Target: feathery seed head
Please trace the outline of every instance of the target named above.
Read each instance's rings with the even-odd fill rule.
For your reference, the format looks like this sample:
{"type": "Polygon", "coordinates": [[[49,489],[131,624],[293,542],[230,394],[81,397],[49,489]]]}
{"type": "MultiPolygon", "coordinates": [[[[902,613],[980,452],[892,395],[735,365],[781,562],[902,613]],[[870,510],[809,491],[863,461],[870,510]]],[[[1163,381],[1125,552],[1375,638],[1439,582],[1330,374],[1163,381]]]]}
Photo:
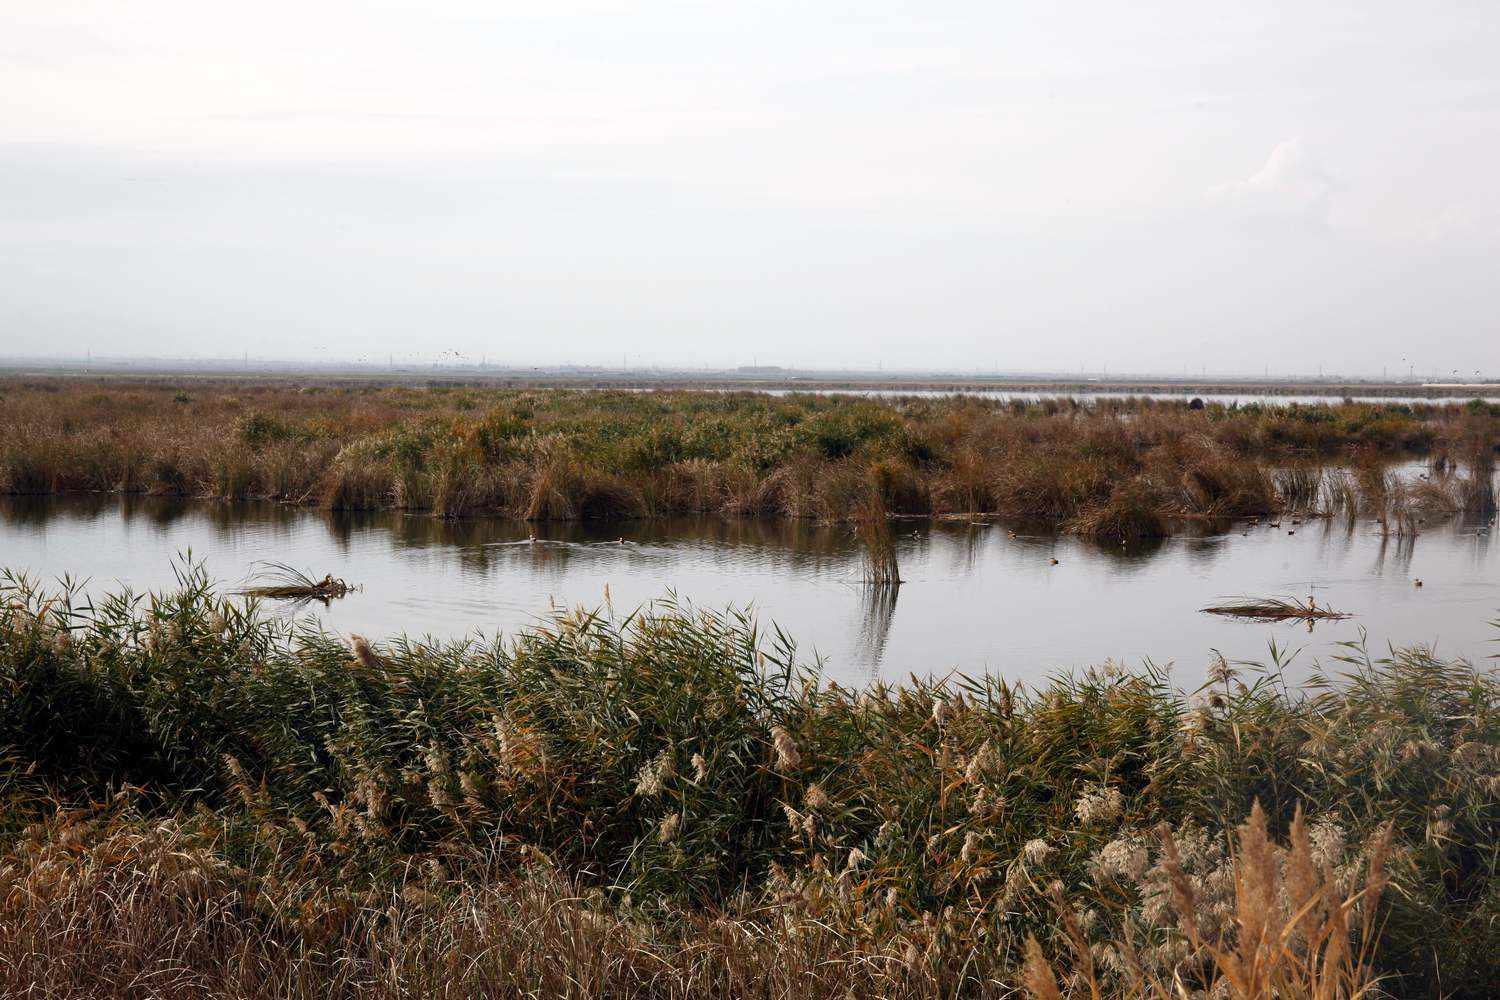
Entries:
{"type": "Polygon", "coordinates": [[[1022,855],[1028,861],[1034,864],[1044,864],[1056,850],[1042,838],[1036,838],[1027,842],[1022,849],[1022,855]]]}
{"type": "Polygon", "coordinates": [[[784,772],[794,771],[800,766],[801,758],[794,741],[786,729],[780,726],[775,726],[772,731],[773,745],[777,760],[777,769],[784,772]]]}
{"type": "Polygon", "coordinates": [[[377,671],[385,665],[366,638],[362,635],[351,633],[349,637],[350,647],[353,654],[362,667],[369,671],[377,671]]]}

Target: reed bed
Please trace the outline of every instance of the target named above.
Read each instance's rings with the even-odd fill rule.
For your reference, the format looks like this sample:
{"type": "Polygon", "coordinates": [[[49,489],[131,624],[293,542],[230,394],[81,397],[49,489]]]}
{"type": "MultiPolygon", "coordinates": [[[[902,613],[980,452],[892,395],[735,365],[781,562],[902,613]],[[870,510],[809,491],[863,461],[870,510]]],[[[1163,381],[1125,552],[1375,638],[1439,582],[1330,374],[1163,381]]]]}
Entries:
{"type": "MultiPolygon", "coordinates": [[[[786,516],[858,522],[858,508],[847,503],[849,482],[874,482],[890,515],[994,517],[1048,523],[1112,540],[1161,537],[1192,521],[1311,511],[1321,495],[1322,466],[1382,467],[1394,460],[1424,456],[1471,470],[1459,508],[1493,505],[1492,467],[1500,436],[1500,408],[1481,402],[1446,405],[1385,404],[1205,406],[1145,399],[1022,402],[960,397],[871,399],[833,396],[678,391],[634,392],[217,383],[146,382],[12,379],[0,382],[0,418],[11,431],[0,445],[0,492],[45,494],[75,492],[144,493],[224,499],[264,499],[336,509],[399,508],[453,518],[486,514],[541,520],[638,517],[691,513],[786,516]]],[[[1407,524],[1387,504],[1384,484],[1360,477],[1361,504],[1388,525],[1407,524]]]]}
{"type": "Polygon", "coordinates": [[[1216,663],[1206,688],[1185,696],[1161,670],[1107,665],[1027,690],[994,678],[926,680],[854,691],[826,684],[780,632],[762,634],[750,618],[663,601],[622,617],[576,610],[509,639],[443,644],[339,638],[219,593],[201,568],[186,568],[175,591],[91,600],[8,577],[0,604],[0,994],[60,996],[476,996],[776,997],[1135,996],[1166,983],[1174,996],[1493,996],[1500,948],[1500,687],[1493,673],[1413,647],[1378,656],[1352,645],[1301,689],[1288,689],[1276,668],[1216,663]]]}

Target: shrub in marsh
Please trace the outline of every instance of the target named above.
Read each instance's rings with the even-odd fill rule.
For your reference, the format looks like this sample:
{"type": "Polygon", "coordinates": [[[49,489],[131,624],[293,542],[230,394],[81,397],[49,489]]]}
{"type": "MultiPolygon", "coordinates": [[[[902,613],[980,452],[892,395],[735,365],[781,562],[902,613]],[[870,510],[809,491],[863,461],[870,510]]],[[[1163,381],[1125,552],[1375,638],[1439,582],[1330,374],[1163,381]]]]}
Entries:
{"type": "Polygon", "coordinates": [[[258,449],[270,444],[290,440],[294,435],[292,429],[279,418],[260,412],[255,412],[243,415],[238,422],[237,434],[240,441],[251,449],[258,449]]]}
{"type": "Polygon", "coordinates": [[[520,456],[522,443],[532,430],[533,408],[523,403],[495,406],[479,420],[465,428],[471,444],[488,462],[498,462],[520,456]]]}
{"type": "Polygon", "coordinates": [[[688,454],[682,435],[677,427],[657,425],[650,428],[628,440],[626,444],[626,453],[622,462],[623,470],[643,472],[661,470],[684,459],[688,454]]]}
{"type": "Polygon", "coordinates": [[[861,401],[846,407],[816,413],[796,428],[798,438],[812,447],[819,456],[832,460],[847,458],[869,440],[891,437],[897,433],[899,425],[894,416],[887,408],[861,401]]]}

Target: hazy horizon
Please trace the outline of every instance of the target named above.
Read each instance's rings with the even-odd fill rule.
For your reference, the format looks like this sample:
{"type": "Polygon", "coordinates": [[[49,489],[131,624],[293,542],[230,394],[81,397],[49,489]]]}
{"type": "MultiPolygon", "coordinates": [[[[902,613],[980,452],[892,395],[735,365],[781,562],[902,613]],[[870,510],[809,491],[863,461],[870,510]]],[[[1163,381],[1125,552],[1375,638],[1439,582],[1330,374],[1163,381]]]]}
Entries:
{"type": "Polygon", "coordinates": [[[1500,214],[1500,10],[1480,3],[1372,4],[867,4],[809,10],[794,4],[556,2],[537,9],[465,0],[212,8],[179,0],[132,4],[21,0],[0,15],[0,356],[235,357],[550,365],[730,367],[755,363],[817,369],[1262,374],[1437,374],[1457,382],[1500,371],[1493,268],[1500,214]]]}

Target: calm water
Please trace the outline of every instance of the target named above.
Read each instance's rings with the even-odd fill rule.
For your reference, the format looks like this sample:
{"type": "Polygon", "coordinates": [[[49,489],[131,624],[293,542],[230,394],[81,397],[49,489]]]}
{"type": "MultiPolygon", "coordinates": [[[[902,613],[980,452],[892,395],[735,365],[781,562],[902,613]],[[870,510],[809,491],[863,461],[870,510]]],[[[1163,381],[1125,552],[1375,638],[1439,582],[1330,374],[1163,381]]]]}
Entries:
{"type": "Polygon", "coordinates": [[[1321,522],[1238,528],[1213,536],[1175,538],[1146,551],[1111,550],[1068,536],[1009,534],[1003,527],[901,522],[898,552],[905,583],[893,597],[874,595],[860,584],[860,555],[847,530],[801,523],[703,520],[542,527],[533,545],[526,525],[500,519],[453,522],[390,513],[347,515],[261,504],[203,504],[141,499],[0,499],[0,564],[50,581],[65,573],[87,577],[96,593],[123,583],[140,590],[171,586],[174,557],[188,549],[227,585],[243,582],[261,560],[278,560],[361,584],[362,592],[312,610],[331,631],[446,636],[513,631],[537,621],[553,605],[600,605],[607,585],[617,611],[673,592],[703,607],[754,606],[763,624],[773,621],[798,640],[801,652],[825,657],[829,675],[850,683],[928,673],[995,671],[1025,681],[1105,660],[1172,662],[1178,683],[1195,684],[1215,648],[1232,659],[1265,660],[1269,641],[1299,653],[1295,673],[1367,628],[1372,648],[1421,642],[1478,660],[1499,653],[1500,565],[1492,535],[1470,522],[1433,526],[1415,539],[1382,538],[1375,525],[1321,522]],[[1356,617],[1317,625],[1246,623],[1208,616],[1198,610],[1216,597],[1305,595],[1356,617]]]}
{"type": "MultiPolygon", "coordinates": [[[[852,396],[875,398],[970,396],[1002,402],[1019,401],[1033,403],[1049,400],[1076,400],[1080,401],[1142,399],[1182,403],[1198,398],[1209,404],[1241,407],[1256,404],[1267,406],[1286,406],[1335,405],[1347,402],[1382,404],[1420,404],[1440,406],[1462,406],[1474,398],[1489,403],[1500,403],[1500,397],[1477,390],[1474,396],[1405,395],[1401,396],[1287,394],[1238,394],[1185,391],[1177,392],[1097,392],[1091,391],[1047,392],[976,388],[934,389],[816,389],[772,388],[748,390],[775,396],[802,394],[852,396]]],[[[736,392],[745,390],[727,389],[717,391],[736,392]]]]}

